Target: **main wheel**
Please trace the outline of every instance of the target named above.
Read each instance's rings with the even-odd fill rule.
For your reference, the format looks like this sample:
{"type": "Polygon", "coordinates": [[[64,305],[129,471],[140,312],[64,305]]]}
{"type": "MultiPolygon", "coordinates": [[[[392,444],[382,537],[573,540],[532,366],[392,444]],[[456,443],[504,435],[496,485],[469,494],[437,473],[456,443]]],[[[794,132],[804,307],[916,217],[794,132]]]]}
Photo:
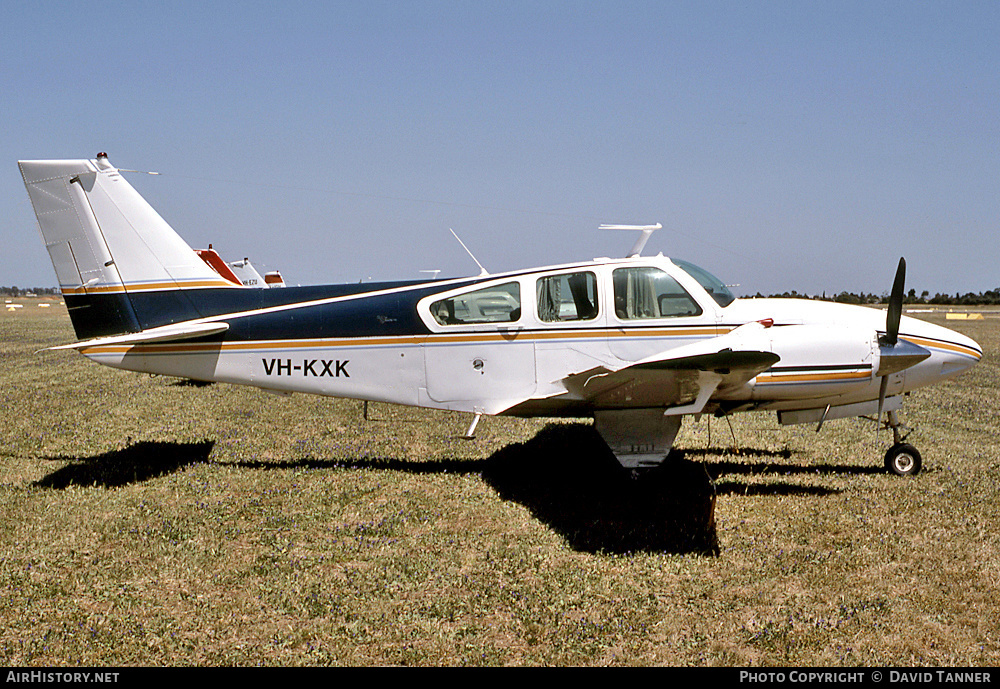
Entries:
{"type": "Polygon", "coordinates": [[[915,475],[920,471],[922,464],[921,455],[914,446],[904,443],[899,443],[890,447],[885,456],[885,467],[891,473],[901,476],[911,476],[915,475]]]}

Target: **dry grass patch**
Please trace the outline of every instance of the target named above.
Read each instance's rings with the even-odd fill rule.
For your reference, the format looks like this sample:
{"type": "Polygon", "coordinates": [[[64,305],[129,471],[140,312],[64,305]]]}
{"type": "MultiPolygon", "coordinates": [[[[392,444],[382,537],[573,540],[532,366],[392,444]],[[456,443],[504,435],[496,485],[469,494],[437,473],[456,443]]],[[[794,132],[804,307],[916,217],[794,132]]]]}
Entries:
{"type": "Polygon", "coordinates": [[[954,382],[914,394],[902,414],[925,458],[925,471],[911,480],[887,476],[880,467],[888,436],[859,421],[830,422],[818,436],[810,427],[778,428],[772,415],[748,414],[726,421],[687,422],[670,469],[639,483],[623,480],[584,424],[484,418],[475,441],[461,440],[467,416],[372,404],[365,422],[360,402],[272,395],[246,388],[195,385],[97,367],[72,354],[34,351],[73,339],[64,308],[0,312],[0,587],[0,658],[8,665],[311,665],[996,665],[1000,660],[1000,560],[996,530],[1000,465],[996,425],[1000,388],[998,319],[952,323],[986,346],[982,364],[954,382]]]}

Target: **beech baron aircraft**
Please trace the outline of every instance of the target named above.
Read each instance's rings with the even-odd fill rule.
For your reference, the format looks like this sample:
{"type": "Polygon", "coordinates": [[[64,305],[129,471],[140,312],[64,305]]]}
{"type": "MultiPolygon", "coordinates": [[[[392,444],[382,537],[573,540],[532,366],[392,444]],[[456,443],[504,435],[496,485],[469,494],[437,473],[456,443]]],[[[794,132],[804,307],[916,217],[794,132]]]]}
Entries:
{"type": "Polygon", "coordinates": [[[225,276],[190,248],[100,153],[95,160],[20,161],[20,169],[79,341],[56,349],[75,349],[96,362],[113,367],[195,380],[243,384],[285,393],[299,392],[474,413],[470,437],[481,415],[589,417],[622,465],[632,469],[659,465],[670,451],[684,416],[774,409],[781,424],[821,424],[832,419],[886,414],[895,442],[884,457],[887,469],[902,476],[920,471],[921,454],[904,441],[897,415],[904,393],[956,376],[982,358],[981,346],[961,333],[901,315],[905,264],[901,259],[887,311],[833,303],[779,299],[738,299],[715,277],[688,262],[640,253],[654,226],[626,227],[644,231],[627,257],[456,279],[257,289],[225,276]]]}

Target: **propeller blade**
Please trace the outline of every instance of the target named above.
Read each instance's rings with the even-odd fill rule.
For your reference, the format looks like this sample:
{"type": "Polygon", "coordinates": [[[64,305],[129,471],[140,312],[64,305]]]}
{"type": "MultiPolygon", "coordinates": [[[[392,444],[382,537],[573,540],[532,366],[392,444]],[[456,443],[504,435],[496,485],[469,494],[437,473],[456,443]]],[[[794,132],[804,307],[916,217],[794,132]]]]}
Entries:
{"type": "Polygon", "coordinates": [[[901,257],[899,262],[890,297],[887,311],[886,334],[881,343],[894,346],[898,340],[899,327],[902,313],[904,282],[905,284],[905,259],[901,257]]]}
{"type": "Polygon", "coordinates": [[[881,378],[878,402],[878,411],[876,419],[879,424],[880,422],[886,395],[888,383],[888,377],[884,376],[881,378]]]}

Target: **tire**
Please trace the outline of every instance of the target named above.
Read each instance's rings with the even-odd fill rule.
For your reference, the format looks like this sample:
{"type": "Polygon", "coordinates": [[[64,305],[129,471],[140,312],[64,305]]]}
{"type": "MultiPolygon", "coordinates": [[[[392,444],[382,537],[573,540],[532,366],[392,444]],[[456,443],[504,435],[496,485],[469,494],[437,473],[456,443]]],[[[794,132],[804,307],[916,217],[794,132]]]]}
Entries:
{"type": "Polygon", "coordinates": [[[904,443],[899,443],[891,447],[887,452],[885,456],[885,466],[888,472],[900,476],[913,476],[920,472],[922,464],[922,459],[920,454],[914,446],[904,443]]]}

